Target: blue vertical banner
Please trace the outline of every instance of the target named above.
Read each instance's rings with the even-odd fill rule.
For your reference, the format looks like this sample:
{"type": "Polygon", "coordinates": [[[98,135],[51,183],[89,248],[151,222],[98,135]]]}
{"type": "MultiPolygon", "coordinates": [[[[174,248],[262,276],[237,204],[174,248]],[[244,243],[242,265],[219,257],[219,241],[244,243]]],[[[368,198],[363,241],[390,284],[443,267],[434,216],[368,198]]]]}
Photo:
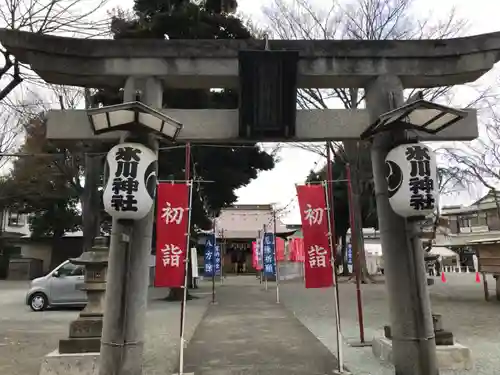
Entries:
{"type": "Polygon", "coordinates": [[[273,233],[265,233],[263,237],[263,258],[264,274],[270,276],[274,276],[276,271],[275,256],[275,250],[274,237],[273,233]]]}
{"type": "Polygon", "coordinates": [[[353,259],[352,244],[350,243],[348,244],[347,245],[347,260],[348,272],[351,273],[353,272],[353,259]]]}
{"type": "Polygon", "coordinates": [[[207,277],[211,277],[215,275],[220,275],[221,263],[221,258],[220,249],[218,245],[216,245],[216,240],[214,234],[209,234],[205,244],[204,263],[204,275],[207,277]],[[215,269],[215,274],[213,273],[215,269]]]}

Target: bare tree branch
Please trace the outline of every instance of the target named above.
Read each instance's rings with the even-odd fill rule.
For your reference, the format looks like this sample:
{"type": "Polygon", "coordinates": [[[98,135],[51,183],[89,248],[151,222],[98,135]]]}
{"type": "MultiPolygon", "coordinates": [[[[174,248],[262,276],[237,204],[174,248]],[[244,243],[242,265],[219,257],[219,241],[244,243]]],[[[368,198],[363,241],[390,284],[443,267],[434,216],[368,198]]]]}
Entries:
{"type": "MultiPolygon", "coordinates": [[[[29,31],[34,33],[84,37],[84,38],[109,35],[109,28],[110,16],[105,13],[101,14],[108,0],[0,0],[0,28],[29,31]]],[[[0,79],[2,83],[0,91],[0,101],[4,100],[23,80],[40,85],[44,83],[28,69],[29,67],[20,63],[4,48],[0,45],[0,58],[4,61],[0,61],[0,79]]]]}
{"type": "MultiPolygon", "coordinates": [[[[348,39],[369,40],[439,38],[458,36],[465,31],[466,22],[456,16],[456,12],[453,8],[445,20],[434,20],[431,13],[426,17],[418,19],[414,7],[417,0],[370,0],[332,1],[326,13],[306,0],[274,0],[272,5],[264,7],[263,11],[268,20],[268,26],[275,37],[282,39],[348,39]]],[[[361,218],[361,208],[359,200],[362,187],[360,181],[371,181],[371,171],[369,149],[357,141],[346,141],[341,149],[345,158],[351,165],[354,214],[357,221],[354,235],[358,238],[362,263],[365,263],[361,218]]],[[[326,109],[341,105],[345,108],[358,108],[364,99],[364,90],[357,88],[339,88],[331,90],[302,90],[298,96],[298,104],[300,108],[326,109]]],[[[442,88],[421,90],[426,98],[433,100],[441,100],[451,93],[451,88],[442,88]]],[[[296,145],[301,148],[324,155],[324,148],[306,144],[296,145]]]]}

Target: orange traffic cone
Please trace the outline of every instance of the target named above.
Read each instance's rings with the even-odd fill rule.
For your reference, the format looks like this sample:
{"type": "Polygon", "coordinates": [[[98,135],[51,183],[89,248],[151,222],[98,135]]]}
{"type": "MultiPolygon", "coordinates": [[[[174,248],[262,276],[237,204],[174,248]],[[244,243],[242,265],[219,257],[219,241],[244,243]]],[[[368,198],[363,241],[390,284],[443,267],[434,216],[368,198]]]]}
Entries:
{"type": "Polygon", "coordinates": [[[476,277],[475,279],[476,283],[481,283],[481,280],[479,272],[476,272],[476,277]]]}
{"type": "Polygon", "coordinates": [[[446,277],[444,272],[441,272],[441,281],[444,283],[446,283],[446,277]]]}

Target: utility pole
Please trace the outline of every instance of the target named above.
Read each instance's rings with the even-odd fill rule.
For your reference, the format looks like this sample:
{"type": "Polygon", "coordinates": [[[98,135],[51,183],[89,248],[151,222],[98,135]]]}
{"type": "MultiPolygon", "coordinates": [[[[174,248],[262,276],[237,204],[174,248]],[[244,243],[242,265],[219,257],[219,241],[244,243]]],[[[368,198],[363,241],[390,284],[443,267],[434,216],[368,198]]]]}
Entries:
{"type": "MultiPolygon", "coordinates": [[[[417,233],[416,224],[409,221],[396,214],[392,209],[389,202],[385,168],[385,159],[388,153],[397,143],[405,140],[406,135],[404,130],[378,133],[374,138],[371,151],[376,200],[385,268],[386,284],[388,290],[389,308],[391,320],[393,359],[396,375],[437,375],[436,346],[426,276],[422,245],[417,233]]],[[[381,114],[403,105],[403,85],[397,76],[379,76],[366,87],[366,100],[371,122],[376,121],[381,114]]]]}

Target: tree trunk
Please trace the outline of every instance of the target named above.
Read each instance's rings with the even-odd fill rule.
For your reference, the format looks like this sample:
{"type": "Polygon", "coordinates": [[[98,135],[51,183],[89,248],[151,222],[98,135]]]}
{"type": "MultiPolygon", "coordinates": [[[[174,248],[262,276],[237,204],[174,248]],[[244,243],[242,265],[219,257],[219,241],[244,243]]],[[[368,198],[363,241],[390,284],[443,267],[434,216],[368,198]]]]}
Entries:
{"type": "MultiPolygon", "coordinates": [[[[183,288],[171,288],[169,291],[169,295],[164,299],[167,301],[182,301],[183,297],[183,292],[184,292],[183,288]]],[[[189,294],[189,289],[188,291],[186,299],[187,300],[192,300],[193,298],[193,296],[189,294]]]]}
{"type": "Polygon", "coordinates": [[[59,265],[62,261],[67,259],[67,256],[63,258],[60,258],[60,254],[57,250],[62,238],[64,236],[65,232],[64,230],[55,230],[52,237],[52,251],[51,264],[51,268],[53,268],[59,265]]]}
{"type": "MultiPolygon", "coordinates": [[[[191,253],[189,247],[188,248],[187,252],[188,262],[189,262],[187,270],[188,274],[187,283],[188,288],[187,293],[186,300],[190,300],[194,298],[189,292],[190,287],[191,289],[193,288],[192,281],[191,258],[191,253]]],[[[169,295],[164,299],[167,301],[182,301],[183,297],[183,288],[172,288],[169,291],[169,295]]]]}
{"type": "MultiPolygon", "coordinates": [[[[103,165],[101,156],[85,154],[84,173],[84,178],[85,182],[81,196],[82,214],[83,252],[90,250],[92,248],[95,237],[100,235],[100,194],[98,190],[103,165]]],[[[85,106],[87,109],[91,108],[91,94],[90,89],[85,88],[84,94],[85,106]]]]}
{"type": "Polygon", "coordinates": [[[366,283],[367,279],[373,281],[367,270],[366,259],[364,247],[363,226],[361,202],[360,173],[361,164],[360,161],[360,153],[365,152],[359,146],[359,141],[344,141],[344,149],[351,166],[351,176],[352,198],[353,207],[352,208],[354,219],[354,228],[351,228],[351,236],[356,238],[356,249],[353,248],[353,256],[355,260],[359,255],[359,261],[361,268],[360,276],[361,278],[361,282],[366,283]]]}
{"type": "Polygon", "coordinates": [[[97,156],[93,156],[86,154],[85,157],[85,173],[84,171],[85,183],[81,197],[82,211],[83,235],[83,252],[88,251],[93,246],[93,242],[96,236],[100,235],[100,198],[98,188],[102,166],[101,163],[101,157],[97,156]]]}
{"type": "Polygon", "coordinates": [[[433,223],[431,235],[430,239],[427,241],[422,240],[422,243],[424,252],[424,256],[430,251],[437,236],[437,231],[439,227],[440,215],[440,210],[438,206],[436,209],[436,218],[433,223]]]}

